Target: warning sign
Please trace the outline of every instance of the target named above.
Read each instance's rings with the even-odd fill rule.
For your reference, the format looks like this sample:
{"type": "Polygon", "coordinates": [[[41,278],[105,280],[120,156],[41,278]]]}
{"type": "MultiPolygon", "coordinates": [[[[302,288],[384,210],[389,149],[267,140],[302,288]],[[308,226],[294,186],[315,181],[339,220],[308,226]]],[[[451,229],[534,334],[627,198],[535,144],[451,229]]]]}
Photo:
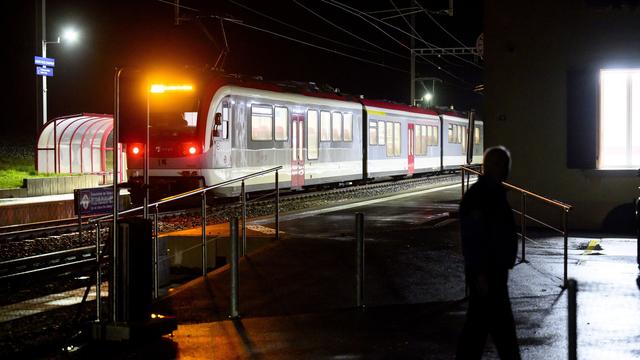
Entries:
{"type": "Polygon", "coordinates": [[[76,215],[97,215],[109,213],[113,211],[113,187],[100,187],[94,188],[78,189],[74,190],[74,197],[75,211],[76,215]]]}

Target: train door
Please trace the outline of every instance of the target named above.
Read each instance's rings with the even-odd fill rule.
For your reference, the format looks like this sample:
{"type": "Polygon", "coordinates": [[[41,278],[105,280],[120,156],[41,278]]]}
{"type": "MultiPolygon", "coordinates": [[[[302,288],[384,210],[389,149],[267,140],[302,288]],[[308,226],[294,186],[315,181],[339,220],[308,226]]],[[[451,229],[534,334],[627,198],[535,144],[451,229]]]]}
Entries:
{"type": "Polygon", "coordinates": [[[304,130],[304,115],[300,114],[292,114],[291,121],[292,121],[291,132],[292,145],[291,148],[291,188],[301,188],[304,184],[304,178],[305,174],[304,165],[304,130]]]}
{"type": "Polygon", "coordinates": [[[414,124],[412,123],[408,123],[408,142],[407,140],[408,146],[408,174],[413,174],[414,172],[414,155],[415,145],[414,124]]]}

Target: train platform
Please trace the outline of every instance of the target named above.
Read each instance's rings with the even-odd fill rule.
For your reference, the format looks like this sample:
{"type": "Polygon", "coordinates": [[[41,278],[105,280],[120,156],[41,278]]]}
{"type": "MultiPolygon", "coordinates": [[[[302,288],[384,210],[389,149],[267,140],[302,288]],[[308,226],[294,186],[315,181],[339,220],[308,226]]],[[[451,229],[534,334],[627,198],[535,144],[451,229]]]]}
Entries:
{"type": "MultiPolygon", "coordinates": [[[[462,260],[459,247],[459,232],[455,212],[460,186],[446,187],[332,208],[282,216],[281,227],[286,237],[240,259],[240,319],[229,320],[230,276],[228,267],[221,268],[178,288],[156,305],[155,312],[176,315],[179,323],[177,331],[156,341],[126,344],[91,344],[71,353],[72,357],[186,359],[384,359],[453,359],[466,309],[462,260]],[[355,308],[355,273],[354,212],[365,213],[365,308],[355,308]]],[[[578,357],[582,359],[640,359],[640,280],[636,258],[636,240],[593,235],[569,238],[569,277],[578,280],[578,357]]],[[[510,273],[511,298],[523,359],[565,359],[567,355],[567,292],[561,288],[563,272],[563,246],[561,238],[539,234],[527,246],[527,262],[521,262],[510,273]]],[[[494,347],[487,345],[484,359],[498,359],[494,347]]],[[[257,224],[267,227],[274,226],[264,219],[257,224]]]]}

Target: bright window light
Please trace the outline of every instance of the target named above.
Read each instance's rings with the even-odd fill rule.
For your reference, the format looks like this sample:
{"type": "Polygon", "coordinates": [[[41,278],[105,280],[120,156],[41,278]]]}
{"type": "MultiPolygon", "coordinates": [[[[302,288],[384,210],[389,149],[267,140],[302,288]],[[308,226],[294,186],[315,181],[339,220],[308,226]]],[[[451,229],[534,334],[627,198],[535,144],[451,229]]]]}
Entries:
{"type": "Polygon", "coordinates": [[[600,71],[600,107],[599,152],[598,169],[615,169],[636,168],[640,167],[640,69],[608,69],[600,71]]]}

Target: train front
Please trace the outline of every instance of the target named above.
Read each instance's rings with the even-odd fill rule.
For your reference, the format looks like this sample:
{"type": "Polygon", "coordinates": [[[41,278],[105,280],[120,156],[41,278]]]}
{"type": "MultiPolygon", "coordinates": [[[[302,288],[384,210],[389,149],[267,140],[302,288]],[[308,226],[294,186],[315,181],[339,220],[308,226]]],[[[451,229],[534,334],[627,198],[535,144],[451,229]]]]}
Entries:
{"type": "Polygon", "coordinates": [[[122,141],[126,144],[129,183],[132,201],[137,204],[141,203],[144,195],[144,184],[145,152],[148,152],[148,182],[151,201],[201,187],[204,183],[201,171],[206,161],[204,134],[206,130],[207,106],[201,99],[202,94],[197,83],[192,81],[168,81],[130,80],[125,79],[121,87],[121,98],[120,102],[121,116],[120,124],[122,141]]]}

